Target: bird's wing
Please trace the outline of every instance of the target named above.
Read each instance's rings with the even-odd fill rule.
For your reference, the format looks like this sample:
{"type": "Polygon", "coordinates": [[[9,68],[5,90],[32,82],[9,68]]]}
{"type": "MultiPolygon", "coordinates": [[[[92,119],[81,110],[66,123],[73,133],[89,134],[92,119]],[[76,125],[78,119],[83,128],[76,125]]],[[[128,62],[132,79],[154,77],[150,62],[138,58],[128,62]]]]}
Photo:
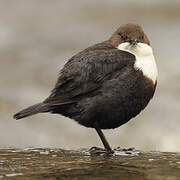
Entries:
{"type": "Polygon", "coordinates": [[[58,105],[59,104],[73,103],[77,97],[83,97],[84,94],[89,95],[93,92],[98,90],[100,88],[104,81],[113,78],[113,75],[115,72],[123,70],[127,66],[133,64],[135,60],[135,56],[127,52],[119,50],[115,48],[109,47],[99,47],[95,48],[89,48],[79,53],[71,58],[65,65],[61,72],[54,89],[52,90],[51,94],[45,101],[45,102],[58,105]]]}

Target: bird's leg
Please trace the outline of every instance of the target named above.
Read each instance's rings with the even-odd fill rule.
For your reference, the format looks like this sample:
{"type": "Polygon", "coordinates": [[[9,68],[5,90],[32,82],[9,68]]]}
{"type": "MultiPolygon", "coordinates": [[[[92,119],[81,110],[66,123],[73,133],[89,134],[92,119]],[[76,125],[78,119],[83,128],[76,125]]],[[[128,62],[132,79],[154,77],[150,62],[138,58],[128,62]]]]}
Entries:
{"type": "Polygon", "coordinates": [[[113,153],[114,152],[111,148],[104,135],[100,128],[95,127],[95,129],[97,132],[99,136],[100,137],[103,144],[105,148],[108,153],[113,153]]]}

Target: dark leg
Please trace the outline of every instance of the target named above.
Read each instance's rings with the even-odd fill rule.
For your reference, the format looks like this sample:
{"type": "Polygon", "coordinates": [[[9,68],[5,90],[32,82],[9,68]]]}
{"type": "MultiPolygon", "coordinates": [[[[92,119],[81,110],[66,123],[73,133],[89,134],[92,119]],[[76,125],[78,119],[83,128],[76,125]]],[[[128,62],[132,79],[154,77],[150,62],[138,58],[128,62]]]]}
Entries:
{"type": "Polygon", "coordinates": [[[111,148],[104,135],[100,128],[95,128],[99,136],[100,137],[103,144],[108,153],[113,153],[113,150],[111,148]]]}

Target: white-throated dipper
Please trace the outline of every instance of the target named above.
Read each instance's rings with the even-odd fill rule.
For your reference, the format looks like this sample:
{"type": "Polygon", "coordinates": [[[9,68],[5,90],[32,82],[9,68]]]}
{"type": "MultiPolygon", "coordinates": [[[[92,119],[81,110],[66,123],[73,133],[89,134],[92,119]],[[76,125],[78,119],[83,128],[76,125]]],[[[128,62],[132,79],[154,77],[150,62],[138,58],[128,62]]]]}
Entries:
{"type": "Polygon", "coordinates": [[[155,91],[157,80],[157,69],[150,42],[140,26],[135,24],[125,24],[115,31],[109,39],[101,43],[92,46],[80,52],[69,59],[60,72],[57,82],[49,97],[42,102],[29,107],[21,111],[14,115],[14,119],[19,119],[39,113],[49,112],[52,113],[60,114],[75,120],[81,125],[95,129],[100,137],[105,148],[109,152],[113,152],[101,130],[102,129],[111,129],[116,128],[126,123],[142,111],[147,105],[150,100],[153,96],[155,91]]]}

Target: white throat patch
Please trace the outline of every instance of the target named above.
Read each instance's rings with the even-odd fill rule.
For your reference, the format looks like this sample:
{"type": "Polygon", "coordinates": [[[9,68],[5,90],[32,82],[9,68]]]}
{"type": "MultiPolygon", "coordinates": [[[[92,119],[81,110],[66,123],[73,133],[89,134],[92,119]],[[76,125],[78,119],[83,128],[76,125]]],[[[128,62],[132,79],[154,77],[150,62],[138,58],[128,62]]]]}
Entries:
{"type": "Polygon", "coordinates": [[[135,69],[140,69],[146,77],[150,78],[154,83],[156,82],[158,74],[157,69],[156,63],[154,58],[152,48],[148,45],[144,43],[139,43],[136,45],[132,45],[128,42],[123,43],[119,44],[118,49],[125,51],[126,51],[135,55],[136,59],[135,63],[134,65],[135,69]]]}

